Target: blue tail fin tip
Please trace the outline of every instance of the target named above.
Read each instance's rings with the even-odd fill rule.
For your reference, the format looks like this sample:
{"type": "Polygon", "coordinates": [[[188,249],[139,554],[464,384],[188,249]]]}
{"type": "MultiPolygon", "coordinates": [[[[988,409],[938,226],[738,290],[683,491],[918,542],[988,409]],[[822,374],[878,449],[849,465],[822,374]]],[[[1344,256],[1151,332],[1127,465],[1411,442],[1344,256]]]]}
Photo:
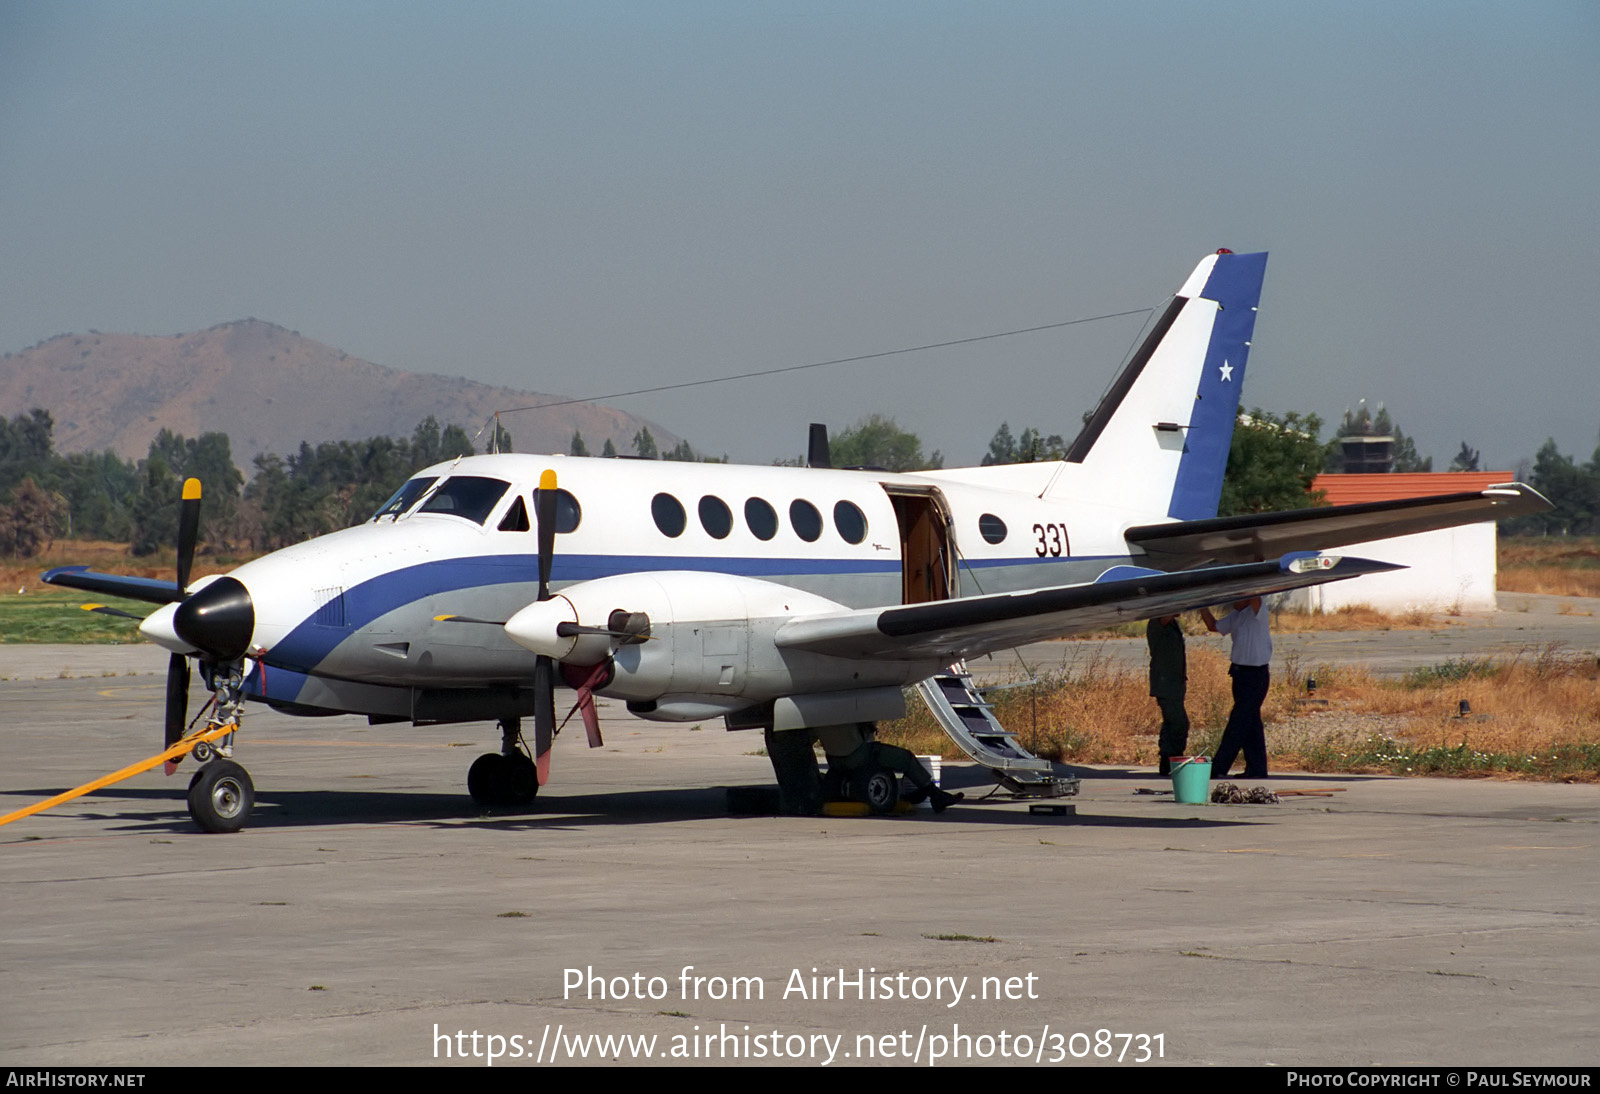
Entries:
{"type": "Polygon", "coordinates": [[[1169,517],[1180,520],[1203,519],[1216,515],[1260,297],[1267,257],[1267,253],[1239,254],[1220,251],[1200,297],[1217,303],[1218,307],[1168,512],[1169,517]]]}

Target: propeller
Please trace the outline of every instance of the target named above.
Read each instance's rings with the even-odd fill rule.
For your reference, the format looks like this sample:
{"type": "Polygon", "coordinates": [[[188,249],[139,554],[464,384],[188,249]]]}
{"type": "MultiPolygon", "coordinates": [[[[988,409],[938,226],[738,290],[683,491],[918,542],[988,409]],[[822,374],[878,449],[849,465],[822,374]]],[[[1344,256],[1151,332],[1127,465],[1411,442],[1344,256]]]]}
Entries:
{"type": "MultiPolygon", "coordinates": [[[[134,581],[128,595],[164,605],[143,618],[104,604],[84,604],[84,610],[139,620],[141,633],[174,651],[168,661],[163,737],[167,748],[179,741],[187,728],[188,695],[191,678],[190,654],[218,664],[235,661],[246,654],[255,623],[254,605],[245,586],[232,576],[215,579],[191,594],[189,587],[198,540],[202,487],[198,478],[188,478],[183,481],[177,527],[175,581],[169,588],[158,582],[134,581]]],[[[118,581],[105,575],[77,574],[70,568],[45,575],[57,583],[100,592],[122,592],[118,581]]],[[[177,760],[166,764],[169,775],[175,769],[177,760]]]]}
{"type": "MultiPolygon", "coordinates": [[[[549,779],[551,749],[555,730],[554,697],[555,661],[542,653],[536,657],[533,685],[534,692],[535,764],[538,784],[543,787],[549,779]]],[[[550,600],[549,581],[552,567],[557,515],[557,476],[553,469],[542,472],[536,497],[537,539],[539,583],[537,602],[550,600]]]]}
{"type": "MultiPolygon", "coordinates": [[[[183,482],[178,525],[176,569],[176,590],[181,600],[186,594],[197,542],[202,490],[200,480],[190,477],[183,482]]],[[[191,672],[187,656],[173,652],[169,658],[166,688],[164,727],[164,743],[168,749],[181,739],[187,726],[187,711],[191,672]]],[[[165,772],[169,775],[175,771],[182,758],[164,763],[165,772]]]]}

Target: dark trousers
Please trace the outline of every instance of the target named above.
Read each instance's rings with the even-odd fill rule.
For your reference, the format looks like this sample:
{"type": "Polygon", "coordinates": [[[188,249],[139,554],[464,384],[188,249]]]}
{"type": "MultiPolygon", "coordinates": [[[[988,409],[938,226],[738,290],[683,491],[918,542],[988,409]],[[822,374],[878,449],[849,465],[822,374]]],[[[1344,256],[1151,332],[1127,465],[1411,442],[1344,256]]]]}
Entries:
{"type": "Polygon", "coordinates": [[[1158,696],[1156,699],[1163,717],[1159,738],[1159,756],[1164,757],[1182,756],[1186,754],[1190,723],[1182,697],[1167,698],[1158,696]]]}
{"type": "Polygon", "coordinates": [[[1268,666],[1233,665],[1230,669],[1232,680],[1233,706],[1224,733],[1213,758],[1212,778],[1225,776],[1241,749],[1245,758],[1244,778],[1262,778],[1268,775],[1266,746],[1261,709],[1269,688],[1270,675],[1268,666]]]}

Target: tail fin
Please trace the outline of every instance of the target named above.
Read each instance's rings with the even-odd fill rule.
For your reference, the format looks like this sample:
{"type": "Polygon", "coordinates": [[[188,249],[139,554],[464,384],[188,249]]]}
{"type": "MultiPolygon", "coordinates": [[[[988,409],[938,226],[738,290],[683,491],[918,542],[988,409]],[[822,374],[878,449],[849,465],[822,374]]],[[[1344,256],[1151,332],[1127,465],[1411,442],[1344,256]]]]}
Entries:
{"type": "Polygon", "coordinates": [[[1179,520],[1216,516],[1267,258],[1265,253],[1238,255],[1223,251],[1202,260],[1160,316],[1141,346],[1111,387],[1066,455],[1066,465],[1046,493],[1090,498],[1112,507],[1164,513],[1179,520]]]}

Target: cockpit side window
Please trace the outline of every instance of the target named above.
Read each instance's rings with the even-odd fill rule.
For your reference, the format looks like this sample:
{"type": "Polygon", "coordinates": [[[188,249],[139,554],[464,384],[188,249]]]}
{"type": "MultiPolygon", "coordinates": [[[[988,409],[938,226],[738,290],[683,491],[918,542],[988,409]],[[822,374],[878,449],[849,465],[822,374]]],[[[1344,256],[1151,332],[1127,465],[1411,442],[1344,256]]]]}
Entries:
{"type": "Polygon", "coordinates": [[[436,477],[429,476],[410,479],[403,484],[373,515],[371,519],[375,521],[384,517],[397,517],[407,510],[437,481],[436,477]]]}
{"type": "Polygon", "coordinates": [[[440,513],[464,518],[481,526],[510,486],[506,481],[486,477],[457,475],[449,478],[418,509],[418,513],[440,513]]]}
{"type": "Polygon", "coordinates": [[[501,531],[528,532],[531,527],[526,506],[521,495],[517,495],[497,527],[501,531]]]}

